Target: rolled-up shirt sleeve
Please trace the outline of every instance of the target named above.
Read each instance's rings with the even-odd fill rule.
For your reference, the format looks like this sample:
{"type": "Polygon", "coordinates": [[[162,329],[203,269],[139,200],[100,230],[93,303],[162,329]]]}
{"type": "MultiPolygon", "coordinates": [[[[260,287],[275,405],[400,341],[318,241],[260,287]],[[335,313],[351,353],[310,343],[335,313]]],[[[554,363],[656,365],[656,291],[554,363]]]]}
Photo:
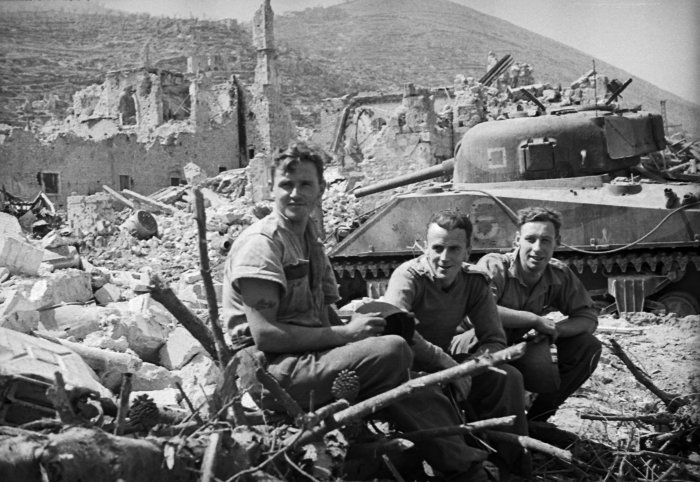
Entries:
{"type": "Polygon", "coordinates": [[[496,254],[486,254],[476,264],[477,268],[487,273],[491,277],[490,288],[496,303],[502,298],[505,287],[506,279],[506,268],[500,256],[496,254]]]}

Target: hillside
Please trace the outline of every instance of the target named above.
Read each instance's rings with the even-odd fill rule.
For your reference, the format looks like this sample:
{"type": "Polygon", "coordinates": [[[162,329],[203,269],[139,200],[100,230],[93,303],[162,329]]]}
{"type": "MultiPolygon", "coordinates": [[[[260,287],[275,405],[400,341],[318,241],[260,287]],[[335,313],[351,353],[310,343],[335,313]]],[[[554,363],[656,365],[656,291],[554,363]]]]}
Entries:
{"type": "MultiPolygon", "coordinates": [[[[478,76],[483,73],[487,53],[492,50],[500,56],[509,53],[518,61],[533,64],[536,80],[566,85],[591,68],[592,59],[586,54],[508,23],[445,0],[426,2],[415,0],[354,0],[333,7],[309,9],[276,17],[275,25],[283,92],[297,124],[312,127],[318,119],[321,99],[363,90],[396,90],[406,81],[425,86],[450,85],[457,73],[478,76]]],[[[33,12],[10,11],[0,1],[0,122],[22,126],[66,114],[74,92],[90,84],[102,82],[107,71],[140,65],[146,43],[151,65],[183,72],[186,68],[186,57],[192,53],[221,55],[227,60],[230,72],[239,75],[244,82],[251,82],[256,55],[252,47],[250,25],[229,21],[205,21],[194,19],[174,19],[116,12],[101,8],[48,10],[52,3],[31,2],[39,7],[33,12]]],[[[657,111],[660,99],[667,99],[670,124],[680,124],[695,137],[700,137],[700,106],[688,102],[637,78],[623,96],[625,103],[640,104],[657,111]]],[[[598,70],[608,76],[625,80],[631,75],[597,60],[598,70]]]]}
{"type": "MultiPolygon", "coordinates": [[[[457,73],[478,77],[483,74],[488,51],[493,51],[499,56],[509,53],[518,61],[530,63],[535,68],[534,75],[538,81],[566,85],[591,69],[593,59],[587,54],[499,19],[445,0],[386,0],[379,2],[372,0],[353,0],[334,7],[309,9],[299,12],[276,17],[276,35],[280,43],[302,52],[314,62],[332,63],[332,68],[344,78],[371,84],[377,89],[397,89],[406,81],[425,86],[450,85],[457,73]]],[[[658,110],[660,99],[666,99],[670,124],[680,124],[695,137],[700,136],[700,107],[602,61],[596,59],[597,70],[607,76],[624,80],[631,77],[635,80],[623,96],[625,104],[640,104],[651,110],[658,110]]]]}

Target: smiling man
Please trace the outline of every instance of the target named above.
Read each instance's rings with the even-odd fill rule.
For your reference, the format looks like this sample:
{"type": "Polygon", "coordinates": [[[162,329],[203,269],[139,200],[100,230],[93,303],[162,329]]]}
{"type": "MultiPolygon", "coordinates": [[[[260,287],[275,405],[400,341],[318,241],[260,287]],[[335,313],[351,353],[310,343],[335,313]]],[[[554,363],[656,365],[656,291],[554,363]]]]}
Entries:
{"type": "MultiPolygon", "coordinates": [[[[472,224],[467,216],[456,211],[444,210],[433,214],[428,222],[424,254],[399,266],[392,274],[383,300],[415,315],[417,322],[413,348],[415,354],[414,369],[431,372],[454,366],[470,357],[487,352],[494,352],[506,348],[506,338],[498,316],[497,306],[489,288],[489,276],[466,263],[471,246],[472,224]]],[[[518,370],[507,364],[498,366],[498,371],[488,371],[473,378],[466,377],[453,384],[458,402],[472,418],[483,419],[516,415],[515,427],[506,430],[522,435],[527,435],[527,423],[525,417],[523,380],[518,370]]],[[[515,445],[495,444],[499,452],[491,458],[501,467],[525,476],[530,474],[530,456],[515,445]]]]}
{"type": "MultiPolygon", "coordinates": [[[[265,368],[303,408],[318,407],[334,400],[333,385],[339,374],[351,372],[357,376],[358,399],[362,400],[384,392],[408,380],[413,357],[409,344],[398,335],[382,335],[386,322],[376,313],[355,313],[347,324],[340,321],[332,305],[339,299],[337,287],[330,263],[311,218],[312,211],[317,206],[324,189],[323,173],[325,154],[298,141],[275,156],[272,176],[274,203],[273,211],[240,234],[231,249],[224,271],[223,310],[230,330],[241,331],[238,327],[247,326],[254,344],[237,352],[239,385],[251,394],[262,407],[280,411],[281,405],[260,384],[254,374],[258,366],[265,368]]],[[[457,425],[460,421],[448,398],[438,389],[430,388],[398,401],[386,409],[384,415],[401,430],[411,431],[457,425]]],[[[442,476],[441,480],[478,480],[485,477],[477,452],[469,447],[462,436],[454,435],[416,444],[419,454],[442,476]]]]}
{"type": "MultiPolygon", "coordinates": [[[[552,383],[551,389],[538,394],[528,413],[528,418],[534,420],[547,420],[569,396],[589,378],[597,366],[601,350],[601,344],[593,334],[597,326],[597,317],[593,302],[580,280],[565,264],[553,258],[553,252],[560,242],[561,214],[538,206],[518,210],[518,230],[515,241],[516,248],[513,252],[505,254],[490,253],[482,257],[477,265],[491,275],[492,287],[498,306],[498,311],[510,344],[518,342],[527,332],[533,329],[549,337],[547,344],[553,341],[556,345],[559,380],[552,383]],[[543,316],[552,311],[560,311],[566,317],[556,322],[543,316]]],[[[538,360],[533,358],[515,364],[525,376],[525,388],[534,391],[528,384],[529,379],[541,381],[544,374],[538,360]]]]}

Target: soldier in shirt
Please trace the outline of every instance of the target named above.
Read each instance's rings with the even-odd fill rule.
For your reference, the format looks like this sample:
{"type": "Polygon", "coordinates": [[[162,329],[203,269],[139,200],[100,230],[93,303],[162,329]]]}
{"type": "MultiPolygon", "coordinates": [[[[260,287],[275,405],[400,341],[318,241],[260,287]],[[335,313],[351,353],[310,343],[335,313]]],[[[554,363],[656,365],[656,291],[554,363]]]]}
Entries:
{"type": "MultiPolygon", "coordinates": [[[[358,400],[366,399],[391,389],[408,380],[413,355],[408,342],[398,335],[383,335],[386,321],[375,313],[355,313],[347,323],[342,323],[332,305],[339,297],[332,269],[311,219],[324,188],[323,171],[325,153],[302,143],[294,143],[275,157],[272,183],[275,202],[272,213],[243,231],[232,247],[225,266],[223,297],[224,314],[229,328],[239,332],[239,327],[247,325],[254,344],[238,352],[240,385],[254,394],[262,408],[279,409],[279,405],[267,390],[256,393],[260,386],[254,375],[257,365],[265,368],[304,409],[332,402],[334,398],[332,386],[339,373],[350,370],[358,377],[358,400]]],[[[429,388],[395,402],[383,412],[402,431],[412,431],[460,424],[460,418],[448,399],[438,388],[429,388]]],[[[416,443],[418,453],[442,476],[441,480],[485,480],[479,452],[469,447],[462,436],[455,435],[416,443]]]]}
{"type": "MultiPolygon", "coordinates": [[[[530,207],[518,211],[519,230],[515,238],[516,250],[506,254],[489,253],[480,259],[477,266],[489,273],[492,279],[492,287],[498,306],[499,315],[506,332],[509,344],[517,343],[530,329],[545,335],[556,344],[558,376],[549,389],[538,394],[528,413],[528,419],[546,421],[570,395],[588,379],[596,368],[601,352],[601,344],[593,334],[597,326],[597,314],[587,290],[578,278],[564,263],[552,258],[555,248],[560,242],[561,215],[554,211],[539,207],[530,207]],[[544,315],[552,311],[560,311],[566,318],[555,322],[544,315]]],[[[541,364],[534,359],[514,363],[524,375],[526,389],[532,391],[527,380],[540,381],[544,375],[541,364]]]]}
{"type": "MultiPolygon", "coordinates": [[[[490,290],[488,275],[466,263],[471,243],[472,225],[468,217],[456,211],[445,210],[433,214],[427,225],[426,250],[422,256],[405,262],[393,272],[383,299],[404,310],[413,313],[417,321],[414,343],[414,369],[432,372],[454,366],[472,356],[503,350],[506,346],[506,337],[498,317],[497,307],[490,290]]],[[[473,378],[466,377],[453,384],[462,405],[474,418],[483,419],[516,415],[515,426],[509,430],[520,435],[528,435],[525,414],[523,380],[518,370],[507,364],[498,366],[498,371],[488,371],[473,378]]],[[[496,444],[501,458],[495,461],[510,471],[529,476],[531,458],[517,446],[506,444],[496,444]]]]}

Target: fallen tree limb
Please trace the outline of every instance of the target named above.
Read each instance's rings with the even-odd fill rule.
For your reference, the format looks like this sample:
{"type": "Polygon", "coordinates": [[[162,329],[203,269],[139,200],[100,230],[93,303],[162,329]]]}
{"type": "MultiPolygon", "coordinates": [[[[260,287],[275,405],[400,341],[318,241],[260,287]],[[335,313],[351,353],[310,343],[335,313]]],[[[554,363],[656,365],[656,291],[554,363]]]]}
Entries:
{"type": "Polygon", "coordinates": [[[157,274],[153,274],[151,279],[153,284],[151,295],[154,300],[160,303],[197,339],[207,352],[214,360],[218,360],[218,355],[215,343],[209,328],[182,303],[177,297],[172,290],[157,274]]]}
{"type": "Polygon", "coordinates": [[[527,449],[544,453],[550,455],[568,463],[573,464],[573,458],[572,453],[568,450],[562,449],[555,446],[531,437],[510,433],[491,430],[484,431],[490,440],[515,444],[527,449]]]}
{"type": "Polygon", "coordinates": [[[195,217],[198,230],[198,243],[200,259],[200,271],[206,294],[208,309],[210,317],[210,324],[216,346],[218,356],[217,357],[222,367],[227,366],[232,356],[231,351],[225,341],[223,335],[219,320],[218,308],[216,295],[212,279],[208,253],[208,248],[206,234],[206,215],[202,193],[199,189],[194,189],[195,207],[195,217]]]}
{"type": "Polygon", "coordinates": [[[396,402],[430,386],[447,383],[457,378],[469,375],[475,375],[484,371],[489,367],[504,363],[519,358],[525,353],[526,343],[522,342],[492,354],[488,353],[451,368],[410,380],[392,389],[351,406],[337,413],[331,418],[304,432],[295,443],[298,447],[316,439],[335,427],[343,425],[352,420],[359,419],[374,413],[396,402]]]}
{"type": "Polygon", "coordinates": [[[679,395],[669,393],[659,388],[654,384],[649,376],[645,372],[635,365],[615,339],[609,337],[609,341],[612,348],[612,352],[625,364],[637,381],[638,381],[648,389],[662,401],[667,407],[670,412],[673,413],[689,402],[683,397],[679,395]]]}
{"type": "Polygon", "coordinates": [[[669,414],[663,413],[651,415],[634,415],[630,416],[610,414],[601,414],[584,413],[580,414],[580,419],[604,421],[630,421],[651,424],[657,425],[658,424],[669,424],[673,419],[669,414]]]}

